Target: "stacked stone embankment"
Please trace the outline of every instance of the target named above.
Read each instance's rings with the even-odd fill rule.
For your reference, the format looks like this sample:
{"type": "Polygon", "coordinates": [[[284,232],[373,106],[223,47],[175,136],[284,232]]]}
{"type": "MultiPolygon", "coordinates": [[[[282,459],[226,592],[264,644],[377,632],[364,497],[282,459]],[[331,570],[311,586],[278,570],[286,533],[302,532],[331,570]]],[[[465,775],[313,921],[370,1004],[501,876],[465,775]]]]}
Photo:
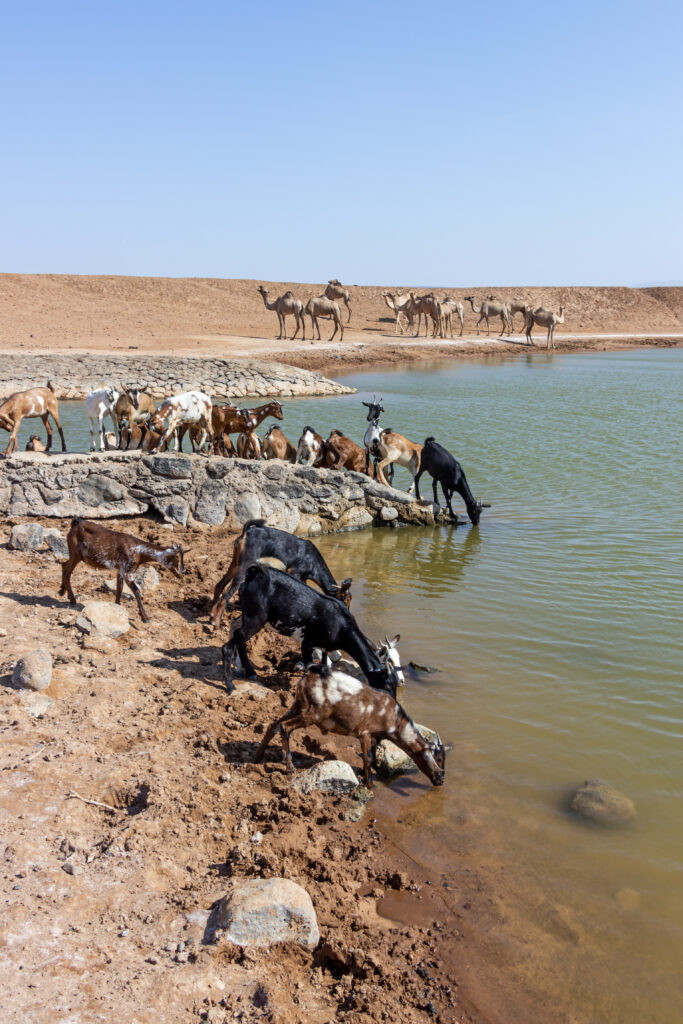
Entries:
{"type": "Polygon", "coordinates": [[[277,461],[261,462],[170,453],[147,456],[137,451],[90,454],[62,454],[22,453],[0,461],[0,513],[12,516],[104,519],[140,515],[155,510],[167,520],[185,525],[190,518],[211,526],[225,525],[237,530],[252,518],[263,518],[270,525],[303,535],[315,536],[324,533],[392,523],[431,525],[435,520],[432,506],[418,504],[407,493],[379,484],[363,474],[306,467],[277,461]]]}
{"type": "Polygon", "coordinates": [[[159,399],[188,390],[199,389],[216,398],[239,400],[252,397],[351,394],[353,390],[318,373],[267,361],[188,357],[129,356],[89,353],[85,356],[68,355],[16,354],[0,360],[0,400],[14,393],[52,382],[59,399],[82,399],[93,390],[105,384],[112,384],[120,390],[120,381],[128,387],[146,388],[154,398],[159,399]]]}

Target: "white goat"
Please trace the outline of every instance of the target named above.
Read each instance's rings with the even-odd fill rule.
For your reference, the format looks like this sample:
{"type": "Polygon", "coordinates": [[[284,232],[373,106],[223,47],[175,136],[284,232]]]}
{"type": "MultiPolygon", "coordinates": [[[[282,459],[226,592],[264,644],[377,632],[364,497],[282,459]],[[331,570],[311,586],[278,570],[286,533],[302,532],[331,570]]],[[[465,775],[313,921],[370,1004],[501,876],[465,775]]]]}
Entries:
{"type": "Polygon", "coordinates": [[[324,451],[324,438],[309,426],[305,426],[300,437],[297,448],[296,462],[303,465],[308,466],[321,465],[324,451]]]}
{"type": "Polygon", "coordinates": [[[95,451],[95,443],[94,422],[98,424],[99,447],[101,451],[110,449],[105,434],[103,421],[107,415],[111,418],[118,446],[119,440],[118,424],[115,414],[115,407],[119,397],[118,391],[113,386],[107,386],[92,392],[86,397],[85,404],[86,413],[88,418],[91,437],[91,451],[95,451]]]}
{"type": "MultiPolygon", "coordinates": [[[[201,428],[197,445],[200,451],[207,438],[212,441],[212,402],[208,395],[200,391],[190,391],[166,399],[156,411],[149,423],[150,429],[162,435],[152,452],[157,452],[176,430],[183,425],[197,425],[201,428]]],[[[178,451],[178,434],[175,432],[174,441],[175,450],[178,451]]]]}

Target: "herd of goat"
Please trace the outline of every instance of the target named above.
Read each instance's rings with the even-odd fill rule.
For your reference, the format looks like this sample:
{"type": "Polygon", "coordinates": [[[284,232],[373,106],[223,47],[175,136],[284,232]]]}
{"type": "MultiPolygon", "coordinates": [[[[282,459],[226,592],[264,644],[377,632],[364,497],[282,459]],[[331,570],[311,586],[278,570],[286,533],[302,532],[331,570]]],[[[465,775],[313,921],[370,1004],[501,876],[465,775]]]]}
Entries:
{"type": "MultiPolygon", "coordinates": [[[[234,690],[233,676],[236,662],[247,679],[255,679],[255,671],[247,653],[247,642],[268,624],[282,635],[300,637],[303,673],[297,684],[293,703],[283,716],[268,726],[254,760],[261,760],[275,732],[280,732],[288,771],[294,771],[288,738],[295,729],[317,726],[321,731],[357,737],[361,743],[364,783],[371,788],[370,764],[377,743],[388,738],[407,754],[434,785],[444,784],[445,750],[439,738],[426,740],[397,700],[397,688],[404,680],[397,648],[399,635],[376,646],[361,630],[351,611],[351,578],[337,583],[317,547],[310,541],[266,525],[261,519],[247,522],[235,542],[230,567],[214,589],[210,619],[218,629],[224,610],[236,592],[239,617],[233,620],[229,639],[222,647],[223,675],[228,694],[234,690]],[[263,559],[278,560],[284,570],[263,563],[263,559]],[[342,651],[353,660],[340,669],[342,651]]],[[[162,548],[141,539],[83,519],[73,519],[67,537],[69,557],[62,565],[60,596],[66,594],[71,604],[76,602],[70,577],[80,561],[92,567],[117,571],[116,603],[120,603],[124,584],[134,593],[141,620],[149,621],[134,573],[143,565],[152,562],[182,578],[186,551],[178,544],[162,548]]]]}
{"type": "MultiPolygon", "coordinates": [[[[483,505],[473,497],[461,465],[431,437],[420,445],[392,429],[379,427],[379,419],[384,410],[381,399],[362,403],[369,409],[363,447],[335,428],[326,440],[311,426],[305,426],[295,447],[277,425],[271,426],[262,440],[255,430],[268,416],[282,421],[284,415],[281,403],[274,399],[254,409],[242,409],[230,404],[214,404],[209,396],[200,391],[190,391],[169,397],[157,408],[151,396],[141,389],[122,385],[122,393],[110,385],[91,392],[84,401],[90,429],[91,450],[95,450],[95,434],[99,437],[99,450],[139,448],[152,453],[164,450],[172,438],[176,449],[182,451],[183,438],[188,431],[193,451],[199,452],[205,447],[215,454],[252,459],[278,459],[313,467],[356,471],[370,476],[385,485],[392,485],[395,464],[408,468],[414,480],[409,490],[420,501],[419,481],[425,471],[432,477],[434,501],[438,505],[437,484],[441,485],[451,519],[456,520],[451,501],[454,492],[461,495],[472,524],[478,523],[483,505]],[[113,434],[106,433],[104,420],[108,417],[112,420],[113,434]],[[238,434],[236,449],[232,442],[230,434],[238,434]]],[[[48,434],[46,447],[35,434],[26,445],[29,450],[50,451],[52,441],[51,416],[57,426],[64,452],[67,446],[59,418],[58,402],[52,383],[47,386],[17,393],[0,405],[0,427],[11,432],[5,455],[17,448],[17,433],[23,419],[41,418],[48,434]]]]}
{"type": "MultiPolygon", "coordinates": [[[[268,624],[282,635],[300,638],[303,673],[297,684],[293,703],[286,713],[268,727],[254,759],[261,760],[275,732],[280,732],[287,768],[293,770],[288,736],[296,729],[312,726],[360,739],[365,784],[371,786],[370,766],[377,742],[387,738],[408,754],[435,786],[444,782],[445,750],[439,738],[426,740],[396,699],[397,686],[404,682],[397,647],[399,635],[376,646],[362,631],[350,609],[352,579],[337,582],[318,549],[309,541],[252,519],[235,541],[230,566],[215,587],[209,616],[216,631],[235,596],[239,617],[232,620],[230,636],[222,648],[223,676],[228,693],[234,691],[233,676],[238,668],[248,679],[256,676],[247,652],[247,643],[268,624]],[[282,570],[263,563],[267,559],[282,565],[282,570]],[[341,651],[349,657],[341,671],[341,651]]],[[[426,472],[432,477],[435,504],[440,482],[451,518],[456,519],[450,500],[456,491],[463,498],[471,523],[476,526],[486,505],[474,499],[460,463],[430,436],[420,445],[378,424],[384,410],[381,399],[363,403],[368,409],[363,448],[335,429],[326,440],[308,425],[304,428],[296,448],[275,425],[260,442],[254,429],[268,416],[283,420],[282,404],[274,400],[256,409],[239,409],[230,405],[216,406],[204,392],[192,391],[166,399],[157,409],[149,396],[138,389],[122,387],[122,395],[112,386],[97,390],[85,399],[93,449],[97,431],[102,449],[108,446],[103,419],[111,417],[116,443],[128,446],[133,440],[150,451],[159,451],[174,437],[176,448],[182,448],[182,435],[189,430],[193,449],[235,454],[229,435],[239,432],[237,453],[365,473],[384,484],[392,480],[394,463],[409,468],[418,501],[420,477],[426,472]]],[[[135,573],[144,563],[154,563],[182,578],[185,550],[178,544],[163,548],[88,520],[74,519],[67,536],[69,557],[62,565],[61,595],[76,603],[71,577],[78,563],[116,571],[116,603],[120,603],[124,584],[133,592],[142,621],[149,621],[135,573]]],[[[54,418],[65,451],[66,447],[53,385],[13,395],[0,408],[0,427],[10,431],[9,453],[15,444],[19,424],[23,418],[40,417],[46,426],[49,451],[52,435],[48,418],[54,418]]]]}

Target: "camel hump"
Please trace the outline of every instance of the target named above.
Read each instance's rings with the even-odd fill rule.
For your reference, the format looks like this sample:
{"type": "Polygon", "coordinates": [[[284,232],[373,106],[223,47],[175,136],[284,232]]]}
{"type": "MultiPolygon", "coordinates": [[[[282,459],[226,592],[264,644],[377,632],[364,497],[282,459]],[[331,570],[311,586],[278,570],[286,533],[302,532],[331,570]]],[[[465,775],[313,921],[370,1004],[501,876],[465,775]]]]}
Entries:
{"type": "Polygon", "coordinates": [[[341,286],[341,282],[337,279],[330,279],[328,283],[332,285],[334,285],[341,286]]]}
{"type": "Polygon", "coordinates": [[[289,290],[282,296],[285,298],[294,298],[293,291],[289,290]]]}

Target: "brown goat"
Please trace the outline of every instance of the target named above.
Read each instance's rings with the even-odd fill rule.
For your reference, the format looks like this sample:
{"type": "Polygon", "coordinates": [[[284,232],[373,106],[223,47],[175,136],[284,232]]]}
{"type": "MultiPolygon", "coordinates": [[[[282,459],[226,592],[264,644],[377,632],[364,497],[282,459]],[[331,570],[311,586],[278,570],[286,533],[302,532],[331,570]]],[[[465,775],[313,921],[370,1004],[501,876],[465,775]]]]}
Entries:
{"type": "Polygon", "coordinates": [[[276,731],[280,730],[287,770],[294,772],[288,737],[296,729],[317,726],[321,731],[356,736],[361,742],[364,783],[369,788],[373,787],[370,775],[370,754],[376,743],[385,738],[390,740],[413,759],[420,770],[436,785],[443,785],[445,766],[445,751],[440,741],[428,742],[420,733],[400,704],[388,693],[371,687],[349,675],[331,668],[326,658],[323,663],[310,666],[297,684],[294,703],[284,715],[269,726],[254,758],[255,763],[260,761],[276,731]]]}
{"type": "MultiPolygon", "coordinates": [[[[341,470],[342,468],[366,474],[366,455],[365,450],[335,428],[325,442],[324,449],[323,465],[331,469],[341,470]]],[[[374,467],[370,462],[367,472],[373,479],[375,475],[374,467]]]]}
{"type": "Polygon", "coordinates": [[[260,460],[262,453],[262,448],[260,439],[254,430],[248,430],[239,434],[237,441],[237,454],[239,458],[253,460],[260,460]]]}
{"type": "Polygon", "coordinates": [[[240,409],[232,405],[214,406],[214,416],[212,423],[214,435],[239,433],[251,429],[255,429],[265,418],[272,416],[280,420],[285,418],[280,401],[272,400],[264,405],[253,409],[240,409]]]}
{"type": "MultiPolygon", "coordinates": [[[[125,384],[121,383],[122,393],[116,403],[114,410],[120,434],[123,434],[124,428],[131,429],[134,425],[138,425],[143,423],[153,416],[156,410],[155,404],[151,396],[138,387],[126,388],[125,384]]],[[[125,447],[122,441],[121,448],[125,447]]]]}
{"type": "Polygon", "coordinates": [[[264,459],[278,459],[292,463],[296,463],[296,449],[282,432],[278,426],[272,425],[264,436],[262,447],[264,459]]]}
{"type": "Polygon", "coordinates": [[[63,431],[59,422],[58,403],[52,382],[49,382],[46,388],[34,388],[14,394],[0,405],[0,428],[10,432],[10,439],[4,455],[8,455],[17,448],[17,435],[22,420],[29,418],[41,418],[47,432],[47,445],[45,450],[50,452],[52,443],[52,431],[49,419],[50,415],[56,424],[62,443],[62,451],[67,451],[63,431]]]}
{"type": "Polygon", "coordinates": [[[177,544],[167,548],[159,548],[134,536],[109,529],[99,524],[75,518],[66,537],[70,556],[62,566],[62,580],[59,596],[67,594],[71,604],[76,603],[71,583],[71,576],[76,566],[82,561],[93,568],[116,569],[117,579],[115,604],[120,604],[124,581],[128,585],[136,599],[140,617],[144,623],[150,621],[142,603],[140,587],[132,575],[143,564],[153,562],[169,570],[180,579],[184,573],[184,550],[177,544]]]}

